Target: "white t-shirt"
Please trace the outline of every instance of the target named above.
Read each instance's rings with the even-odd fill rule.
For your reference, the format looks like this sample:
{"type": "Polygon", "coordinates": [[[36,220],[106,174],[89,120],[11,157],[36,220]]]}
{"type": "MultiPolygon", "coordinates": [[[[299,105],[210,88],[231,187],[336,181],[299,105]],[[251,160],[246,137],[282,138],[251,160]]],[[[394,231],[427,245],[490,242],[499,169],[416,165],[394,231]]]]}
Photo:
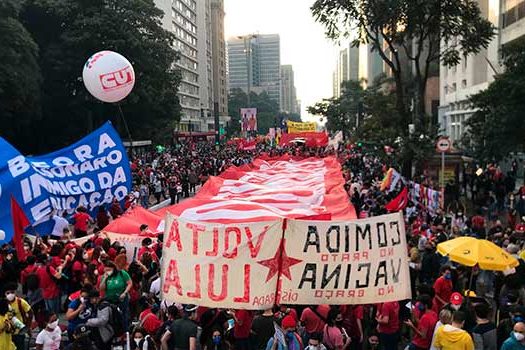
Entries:
{"type": "Polygon", "coordinates": [[[152,282],[150,286],[150,293],[158,297],[160,296],[160,290],[161,292],[160,286],[161,278],[159,277],[152,282]]]}
{"type": "Polygon", "coordinates": [[[62,334],[61,330],[58,325],[53,331],[49,331],[47,328],[41,331],[38,335],[36,339],[36,344],[43,345],[43,350],[59,350],[61,341],[62,334]]]}
{"type": "Polygon", "coordinates": [[[64,218],[57,215],[53,215],[53,219],[55,222],[51,235],[58,237],[62,237],[63,236],[63,232],[65,228],[69,228],[69,222],[64,218]]]}

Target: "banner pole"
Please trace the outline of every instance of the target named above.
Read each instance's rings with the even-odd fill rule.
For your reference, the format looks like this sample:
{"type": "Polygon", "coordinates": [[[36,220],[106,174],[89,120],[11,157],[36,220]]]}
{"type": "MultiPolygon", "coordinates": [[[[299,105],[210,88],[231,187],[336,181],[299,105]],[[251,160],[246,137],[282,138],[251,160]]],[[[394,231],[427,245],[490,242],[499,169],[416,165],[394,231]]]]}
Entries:
{"type": "Polygon", "coordinates": [[[281,279],[282,265],[282,257],[284,249],[285,239],[284,237],[287,226],[287,221],[286,217],[283,221],[282,227],[282,231],[280,243],[280,252],[278,266],[278,270],[276,287],[275,296],[275,305],[280,304],[281,279]]]}
{"type": "Polygon", "coordinates": [[[121,108],[121,107],[120,103],[117,103],[117,105],[119,112],[124,124],[129,140],[130,144],[130,153],[133,157],[133,141],[128,125],[125,117],[121,108]]]}

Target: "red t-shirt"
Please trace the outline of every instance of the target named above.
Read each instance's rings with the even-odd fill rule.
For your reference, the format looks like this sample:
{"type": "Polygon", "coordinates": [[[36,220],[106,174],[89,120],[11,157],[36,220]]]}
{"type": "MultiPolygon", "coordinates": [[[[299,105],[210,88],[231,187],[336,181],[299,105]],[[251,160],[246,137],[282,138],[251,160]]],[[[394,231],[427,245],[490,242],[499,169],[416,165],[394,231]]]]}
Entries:
{"type": "Polygon", "coordinates": [[[87,232],[88,228],[88,224],[90,217],[87,213],[79,212],[78,212],[72,216],[75,222],[74,227],[79,230],[87,232]]]}
{"type": "Polygon", "coordinates": [[[21,271],[21,275],[20,280],[21,284],[24,285],[28,276],[34,273],[37,273],[37,269],[39,269],[34,265],[29,265],[21,271]]]}
{"type": "Polygon", "coordinates": [[[236,317],[239,322],[235,322],[234,327],[234,335],[236,339],[244,339],[249,338],[253,317],[250,311],[244,310],[238,310],[234,312],[236,317]]]}
{"type": "MultiPolygon", "coordinates": [[[[325,322],[318,317],[311,309],[309,306],[308,308],[304,309],[301,315],[301,320],[300,318],[301,323],[305,328],[306,332],[310,334],[322,332],[324,330],[325,322]]],[[[317,312],[326,319],[329,311],[329,305],[319,305],[316,309],[317,312]]]]}
{"type": "Polygon", "coordinates": [[[432,341],[434,328],[438,320],[438,315],[432,310],[428,310],[421,318],[417,326],[418,330],[426,334],[425,338],[422,338],[419,333],[415,332],[412,342],[415,345],[420,348],[428,349],[430,346],[432,341]]]}
{"type": "Polygon", "coordinates": [[[377,309],[377,316],[380,317],[388,316],[389,320],[387,324],[378,324],[378,333],[391,334],[398,332],[400,328],[399,319],[399,303],[396,301],[392,302],[387,302],[380,304],[377,309]]]}
{"type": "Polygon", "coordinates": [[[151,309],[146,309],[141,313],[139,317],[139,321],[141,321],[142,325],[142,326],[147,333],[151,335],[155,335],[162,325],[162,323],[158,318],[156,315],[151,312],[151,309]]]}
{"type": "Polygon", "coordinates": [[[60,290],[57,284],[51,278],[50,274],[55,275],[57,271],[52,267],[40,266],[37,271],[37,274],[39,278],[39,286],[42,290],[42,295],[44,299],[52,299],[56,298],[60,296],[60,290]]]}
{"type": "MultiPolygon", "coordinates": [[[[449,301],[453,291],[452,281],[448,280],[441,276],[436,281],[433,286],[434,292],[435,290],[435,295],[439,297],[446,302],[449,301]]],[[[433,309],[437,314],[444,305],[434,296],[433,303],[433,309]]]]}
{"type": "Polygon", "coordinates": [[[364,307],[361,305],[356,305],[352,307],[351,306],[343,305],[341,308],[341,313],[343,317],[343,326],[347,332],[349,336],[355,339],[360,339],[363,335],[360,331],[356,320],[363,320],[364,316],[364,307]]]}

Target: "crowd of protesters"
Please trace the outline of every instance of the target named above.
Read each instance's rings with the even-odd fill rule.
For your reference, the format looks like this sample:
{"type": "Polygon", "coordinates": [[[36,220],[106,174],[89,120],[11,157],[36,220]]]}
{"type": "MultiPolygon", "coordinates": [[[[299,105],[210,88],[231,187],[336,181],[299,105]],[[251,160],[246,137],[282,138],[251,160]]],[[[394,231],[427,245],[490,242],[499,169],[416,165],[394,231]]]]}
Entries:
{"type": "Polygon", "coordinates": [[[514,191],[515,173],[514,168],[505,175],[495,164],[486,167],[481,174],[466,180],[461,195],[471,209],[454,198],[445,209],[431,210],[411,201],[405,210],[407,239],[409,246],[407,253],[413,299],[372,305],[321,305],[299,306],[280,305],[262,312],[240,310],[210,309],[193,305],[170,304],[161,299],[159,262],[162,257],[162,234],[155,245],[147,236],[134,260],[128,261],[126,249],[117,241],[112,242],[99,231],[133,205],[149,206],[169,198],[172,204],[189,196],[212,175],[217,175],[230,166],[246,164],[263,152],[276,156],[287,152],[303,157],[337,155],[342,165],[349,197],[361,218],[386,214],[385,204],[394,196],[380,191],[379,185],[387,166],[378,156],[342,146],[338,150],[292,147],[284,149],[259,148],[255,151],[243,151],[234,146],[216,148],[212,143],[188,144],[170,148],[161,153],[153,152],[132,158],[134,193],[127,198],[123,207],[116,201],[106,208],[102,206],[94,219],[82,207],[70,218],[56,216],[54,235],[24,240],[25,259],[19,259],[12,245],[3,245],[0,256],[0,350],[26,350],[35,343],[36,349],[51,350],[65,349],[104,350],[127,343],[123,339],[127,333],[131,350],[285,350],[348,350],[381,349],[502,350],[525,349],[525,262],[521,259],[525,226],[525,189],[514,191]],[[436,245],[452,238],[466,235],[489,239],[520,260],[519,267],[503,273],[468,268],[453,263],[436,252],[436,245]],[[276,338],[274,322],[281,327],[286,345],[276,338]],[[77,244],[71,239],[86,236],[85,242],[77,244]]]}

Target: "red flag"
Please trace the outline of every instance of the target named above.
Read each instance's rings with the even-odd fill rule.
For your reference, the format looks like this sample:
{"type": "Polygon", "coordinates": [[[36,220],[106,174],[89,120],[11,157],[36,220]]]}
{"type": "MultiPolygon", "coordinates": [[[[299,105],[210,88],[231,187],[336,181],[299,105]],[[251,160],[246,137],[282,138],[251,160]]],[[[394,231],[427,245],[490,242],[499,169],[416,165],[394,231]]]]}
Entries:
{"type": "Polygon", "coordinates": [[[24,250],[23,237],[25,228],[31,224],[24,212],[15,199],[11,195],[11,213],[13,224],[14,233],[13,240],[17,254],[18,260],[23,262],[26,258],[26,254],[24,250]]]}
{"type": "Polygon", "coordinates": [[[402,210],[407,207],[408,201],[408,190],[406,186],[405,186],[399,194],[393,199],[388,203],[384,206],[390,212],[396,212],[402,210]]]}

